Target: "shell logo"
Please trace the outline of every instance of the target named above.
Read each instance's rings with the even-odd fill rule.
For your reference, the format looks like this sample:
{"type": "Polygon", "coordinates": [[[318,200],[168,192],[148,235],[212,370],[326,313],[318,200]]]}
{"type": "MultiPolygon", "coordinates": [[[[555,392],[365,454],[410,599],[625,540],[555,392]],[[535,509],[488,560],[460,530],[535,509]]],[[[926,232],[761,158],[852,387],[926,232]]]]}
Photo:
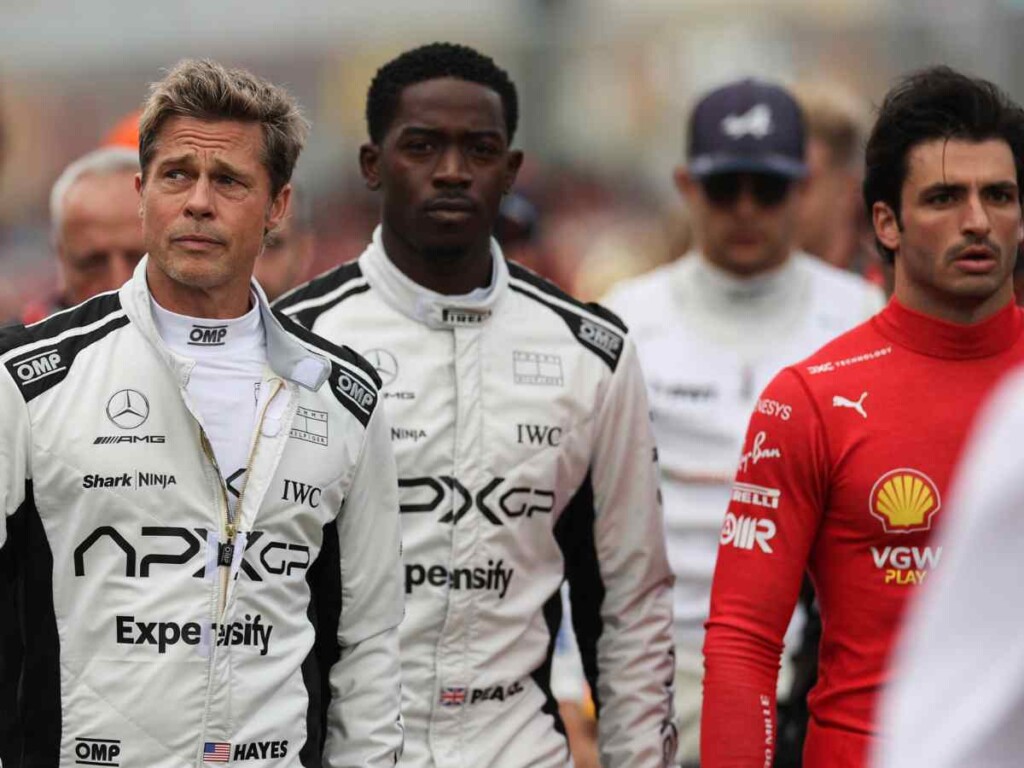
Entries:
{"type": "Polygon", "coordinates": [[[870,513],[881,521],[886,533],[908,533],[929,530],[934,516],[941,506],[940,494],[934,482],[925,474],[915,469],[901,468],[886,473],[877,480],[871,491],[869,505],[870,513]]]}

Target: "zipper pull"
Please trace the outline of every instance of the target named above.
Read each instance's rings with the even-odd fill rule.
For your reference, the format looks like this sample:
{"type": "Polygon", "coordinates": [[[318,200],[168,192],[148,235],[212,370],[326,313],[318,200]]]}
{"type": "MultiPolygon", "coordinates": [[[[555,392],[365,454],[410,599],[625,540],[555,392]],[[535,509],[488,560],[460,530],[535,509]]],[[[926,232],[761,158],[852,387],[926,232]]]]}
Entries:
{"type": "Polygon", "coordinates": [[[234,523],[229,522],[226,526],[226,531],[229,542],[233,542],[235,538],[236,534],[236,527],[234,523]]]}

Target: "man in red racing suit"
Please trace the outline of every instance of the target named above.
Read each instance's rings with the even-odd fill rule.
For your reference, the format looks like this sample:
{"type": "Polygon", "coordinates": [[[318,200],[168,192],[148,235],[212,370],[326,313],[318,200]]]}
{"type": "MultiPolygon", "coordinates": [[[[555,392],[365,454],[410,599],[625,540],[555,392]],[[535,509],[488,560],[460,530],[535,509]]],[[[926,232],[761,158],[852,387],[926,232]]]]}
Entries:
{"type": "Polygon", "coordinates": [[[941,564],[942,550],[930,538],[941,515],[952,469],[977,406],[996,379],[1024,357],[1021,311],[1013,304],[1010,279],[1022,232],[1018,178],[1024,153],[1024,113],[990,84],[939,67],[909,76],[887,96],[868,146],[865,195],[882,252],[896,257],[896,293],[888,308],[799,364],[782,370],[765,390],[752,417],[722,531],[705,646],[706,673],[702,723],[702,766],[771,766],[774,748],[775,685],[783,636],[806,568],[817,590],[823,625],[818,682],[809,699],[811,717],[804,755],[805,768],[845,768],[864,765],[871,741],[885,723],[873,723],[873,711],[892,642],[907,601],[941,564]]]}

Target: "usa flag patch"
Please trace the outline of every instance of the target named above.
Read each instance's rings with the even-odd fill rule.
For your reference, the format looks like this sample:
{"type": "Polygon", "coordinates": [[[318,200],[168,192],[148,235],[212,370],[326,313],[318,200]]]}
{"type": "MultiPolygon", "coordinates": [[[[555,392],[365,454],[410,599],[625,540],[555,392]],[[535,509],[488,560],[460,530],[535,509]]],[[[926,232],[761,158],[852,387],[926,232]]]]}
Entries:
{"type": "Polygon", "coordinates": [[[213,763],[227,763],[230,759],[230,743],[214,742],[206,742],[204,746],[203,758],[204,762],[213,763]]]}

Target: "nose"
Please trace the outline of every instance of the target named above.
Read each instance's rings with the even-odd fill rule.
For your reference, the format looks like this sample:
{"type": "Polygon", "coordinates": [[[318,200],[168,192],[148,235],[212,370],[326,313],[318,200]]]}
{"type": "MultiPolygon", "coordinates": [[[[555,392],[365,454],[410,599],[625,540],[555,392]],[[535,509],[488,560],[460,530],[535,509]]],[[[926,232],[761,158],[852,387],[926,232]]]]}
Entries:
{"type": "Polygon", "coordinates": [[[193,218],[209,218],[213,212],[212,187],[211,181],[205,176],[200,176],[190,190],[185,209],[186,216],[193,218]]]}
{"type": "Polygon", "coordinates": [[[760,210],[760,206],[757,201],[754,195],[752,183],[749,178],[742,181],[738,197],[734,206],[734,212],[742,216],[751,216],[755,214],[760,210]]]}
{"type": "Polygon", "coordinates": [[[433,181],[436,186],[468,186],[471,181],[468,164],[461,150],[457,147],[448,147],[440,156],[435,168],[433,181]]]}
{"type": "Polygon", "coordinates": [[[978,237],[987,235],[990,231],[991,224],[987,210],[981,199],[980,194],[976,191],[972,191],[967,200],[967,204],[961,226],[961,231],[965,234],[970,234],[978,237]]]}

